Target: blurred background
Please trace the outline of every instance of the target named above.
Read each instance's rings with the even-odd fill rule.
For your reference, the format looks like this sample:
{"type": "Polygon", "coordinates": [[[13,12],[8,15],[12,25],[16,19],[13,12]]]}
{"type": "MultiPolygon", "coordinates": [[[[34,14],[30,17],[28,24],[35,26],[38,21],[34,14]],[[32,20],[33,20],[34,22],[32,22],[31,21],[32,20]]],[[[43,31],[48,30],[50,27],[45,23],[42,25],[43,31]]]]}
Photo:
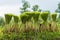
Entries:
{"type": "Polygon", "coordinates": [[[18,15],[20,14],[20,9],[22,6],[24,2],[25,1],[27,1],[29,3],[30,7],[31,8],[27,8],[31,11],[33,10],[31,9],[33,5],[38,5],[40,7],[38,8],[44,11],[45,10],[49,10],[50,12],[54,12],[58,7],[58,2],[59,4],[60,0],[45,0],[47,1],[44,0],[0,0],[0,16],[2,16],[3,17],[5,13],[10,13],[18,15]]]}

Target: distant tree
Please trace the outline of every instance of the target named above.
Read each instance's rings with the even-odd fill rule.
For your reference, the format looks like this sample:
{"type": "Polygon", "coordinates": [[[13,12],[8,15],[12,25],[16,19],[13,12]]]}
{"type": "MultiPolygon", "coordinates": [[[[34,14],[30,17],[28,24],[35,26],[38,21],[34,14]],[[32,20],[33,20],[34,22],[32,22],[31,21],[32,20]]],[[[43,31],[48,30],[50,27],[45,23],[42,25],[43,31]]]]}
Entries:
{"type": "Polygon", "coordinates": [[[58,8],[54,11],[57,13],[59,13],[57,18],[57,22],[59,22],[60,24],[60,3],[58,3],[58,8]]]}
{"type": "Polygon", "coordinates": [[[26,8],[30,8],[30,6],[29,2],[25,1],[24,0],[22,8],[20,8],[21,12],[20,10],[21,13],[30,11],[26,8]]]}
{"type": "Polygon", "coordinates": [[[43,10],[39,9],[38,12],[41,12],[43,10]]]}
{"type": "Polygon", "coordinates": [[[32,8],[33,11],[36,11],[41,12],[43,10],[39,9],[39,6],[38,5],[34,5],[32,8]]]}
{"type": "MultiPolygon", "coordinates": [[[[20,8],[21,12],[20,10],[21,13],[28,12],[29,12],[28,8],[30,8],[30,3],[28,1],[22,0],[23,6],[22,4],[22,8],[20,8]]],[[[34,5],[33,7],[32,5],[32,10],[35,11],[41,12],[43,10],[39,9],[39,6],[38,5],[34,5]]]]}
{"type": "Polygon", "coordinates": [[[60,13],[60,3],[58,3],[58,7],[55,11],[55,12],[60,13]]]}
{"type": "Polygon", "coordinates": [[[39,6],[38,5],[34,5],[32,8],[33,11],[38,11],[39,6]]]}

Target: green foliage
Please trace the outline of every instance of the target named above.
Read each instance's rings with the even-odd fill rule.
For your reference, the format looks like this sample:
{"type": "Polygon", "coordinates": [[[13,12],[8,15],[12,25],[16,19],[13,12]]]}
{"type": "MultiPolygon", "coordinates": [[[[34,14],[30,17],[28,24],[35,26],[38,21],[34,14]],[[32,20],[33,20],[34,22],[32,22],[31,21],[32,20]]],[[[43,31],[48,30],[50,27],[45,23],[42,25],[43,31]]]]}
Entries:
{"type": "Polygon", "coordinates": [[[14,15],[13,18],[14,16],[14,22],[17,23],[19,22],[19,17],[14,15]]]}
{"type": "Polygon", "coordinates": [[[60,33],[58,32],[48,32],[46,31],[42,32],[38,32],[34,30],[35,31],[32,30],[30,30],[26,32],[21,32],[17,34],[17,33],[4,34],[0,36],[0,40],[29,40],[27,39],[31,40],[29,39],[36,40],[41,40],[39,39],[44,40],[56,40],[60,39],[60,33]]]}
{"type": "Polygon", "coordinates": [[[0,40],[25,40],[24,34],[23,36],[21,33],[15,34],[17,33],[11,33],[9,34],[2,34],[4,35],[0,36],[0,40]]]}
{"type": "Polygon", "coordinates": [[[45,21],[47,21],[49,13],[47,12],[42,12],[41,14],[41,18],[45,21]]]}
{"type": "Polygon", "coordinates": [[[7,24],[9,24],[12,18],[12,14],[5,14],[5,20],[7,24]]]}
{"type": "Polygon", "coordinates": [[[45,40],[56,40],[60,39],[59,34],[60,36],[59,32],[41,32],[40,34],[39,32],[40,38],[40,39],[45,40]]]}
{"type": "Polygon", "coordinates": [[[50,16],[52,16],[52,20],[55,21],[56,21],[57,14],[55,13],[50,16]]]}
{"type": "Polygon", "coordinates": [[[60,4],[59,2],[58,7],[60,10],[60,4]]]}
{"type": "Polygon", "coordinates": [[[25,11],[25,9],[30,7],[28,2],[26,0],[23,5],[24,9],[25,11]]]}
{"type": "Polygon", "coordinates": [[[20,13],[21,12],[22,13],[30,11],[26,9],[29,8],[30,8],[30,4],[26,1],[24,2],[23,3],[23,7],[19,9],[21,9],[20,13]]]}
{"type": "Polygon", "coordinates": [[[58,3],[58,7],[55,11],[55,12],[60,13],[60,3],[58,3]]]}
{"type": "Polygon", "coordinates": [[[32,9],[34,11],[38,11],[39,6],[38,5],[34,5],[32,9]]]}

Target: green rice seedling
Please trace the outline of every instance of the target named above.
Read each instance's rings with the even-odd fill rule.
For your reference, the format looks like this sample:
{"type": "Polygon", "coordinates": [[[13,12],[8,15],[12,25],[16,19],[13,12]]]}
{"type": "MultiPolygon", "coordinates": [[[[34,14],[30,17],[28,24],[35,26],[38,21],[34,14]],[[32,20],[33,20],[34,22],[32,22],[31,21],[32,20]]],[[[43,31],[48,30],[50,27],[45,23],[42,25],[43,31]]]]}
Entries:
{"type": "Polygon", "coordinates": [[[52,16],[52,30],[54,31],[58,30],[58,28],[56,22],[57,15],[58,14],[54,13],[50,16],[52,16]]]}
{"type": "Polygon", "coordinates": [[[37,31],[38,27],[36,26],[39,26],[38,22],[40,14],[40,12],[32,12],[33,16],[33,24],[37,31]]]}
{"type": "Polygon", "coordinates": [[[20,15],[20,18],[23,24],[25,24],[26,26],[30,23],[28,23],[31,19],[30,15],[28,15],[25,13],[24,13],[20,15]]]}
{"type": "Polygon", "coordinates": [[[23,27],[22,28],[23,32],[26,28],[28,19],[28,15],[24,13],[20,15],[20,18],[22,22],[23,27]]]}
{"type": "Polygon", "coordinates": [[[30,21],[29,21],[28,25],[29,24],[30,27],[32,23],[34,26],[34,22],[33,15],[36,13],[34,12],[29,12],[25,14],[29,15],[29,17],[28,17],[30,21]]]}
{"type": "Polygon", "coordinates": [[[13,18],[14,16],[14,22],[17,23],[19,22],[19,17],[14,15],[13,18]]]}
{"type": "Polygon", "coordinates": [[[52,20],[55,21],[56,21],[57,15],[55,12],[54,14],[50,15],[52,16],[52,20]]]}
{"type": "Polygon", "coordinates": [[[42,14],[41,16],[43,15],[43,23],[44,23],[44,25],[46,25],[47,30],[50,31],[49,28],[51,27],[50,22],[51,21],[50,11],[45,11],[41,13],[42,14]],[[44,14],[44,15],[43,15],[44,14]]]}
{"type": "Polygon", "coordinates": [[[12,14],[5,14],[5,20],[7,24],[9,24],[12,18],[12,14]]]}
{"type": "Polygon", "coordinates": [[[42,12],[41,15],[41,17],[43,20],[44,21],[42,27],[43,25],[44,30],[48,30],[48,25],[47,21],[49,14],[49,12],[42,12]]]}
{"type": "Polygon", "coordinates": [[[26,12],[24,13],[28,15],[28,22],[27,22],[30,27],[33,21],[32,18],[33,18],[34,12],[26,12]]]}

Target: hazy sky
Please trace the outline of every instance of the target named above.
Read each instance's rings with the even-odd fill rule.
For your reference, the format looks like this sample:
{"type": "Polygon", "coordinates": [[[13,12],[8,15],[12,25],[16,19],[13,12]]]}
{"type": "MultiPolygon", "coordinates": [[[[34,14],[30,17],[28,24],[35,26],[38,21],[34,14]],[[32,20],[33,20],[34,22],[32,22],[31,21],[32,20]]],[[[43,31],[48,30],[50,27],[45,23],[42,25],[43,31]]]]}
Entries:
{"type": "MultiPolygon", "coordinates": [[[[4,16],[5,13],[13,13],[17,15],[21,14],[20,13],[19,11],[21,11],[19,9],[22,5],[22,0],[0,0],[0,16],[4,16]]],[[[51,10],[49,11],[54,12],[55,9],[57,9],[57,5],[60,1],[60,0],[25,0],[31,3],[29,4],[32,6],[35,4],[39,5],[40,9],[45,10],[51,10]]]]}

